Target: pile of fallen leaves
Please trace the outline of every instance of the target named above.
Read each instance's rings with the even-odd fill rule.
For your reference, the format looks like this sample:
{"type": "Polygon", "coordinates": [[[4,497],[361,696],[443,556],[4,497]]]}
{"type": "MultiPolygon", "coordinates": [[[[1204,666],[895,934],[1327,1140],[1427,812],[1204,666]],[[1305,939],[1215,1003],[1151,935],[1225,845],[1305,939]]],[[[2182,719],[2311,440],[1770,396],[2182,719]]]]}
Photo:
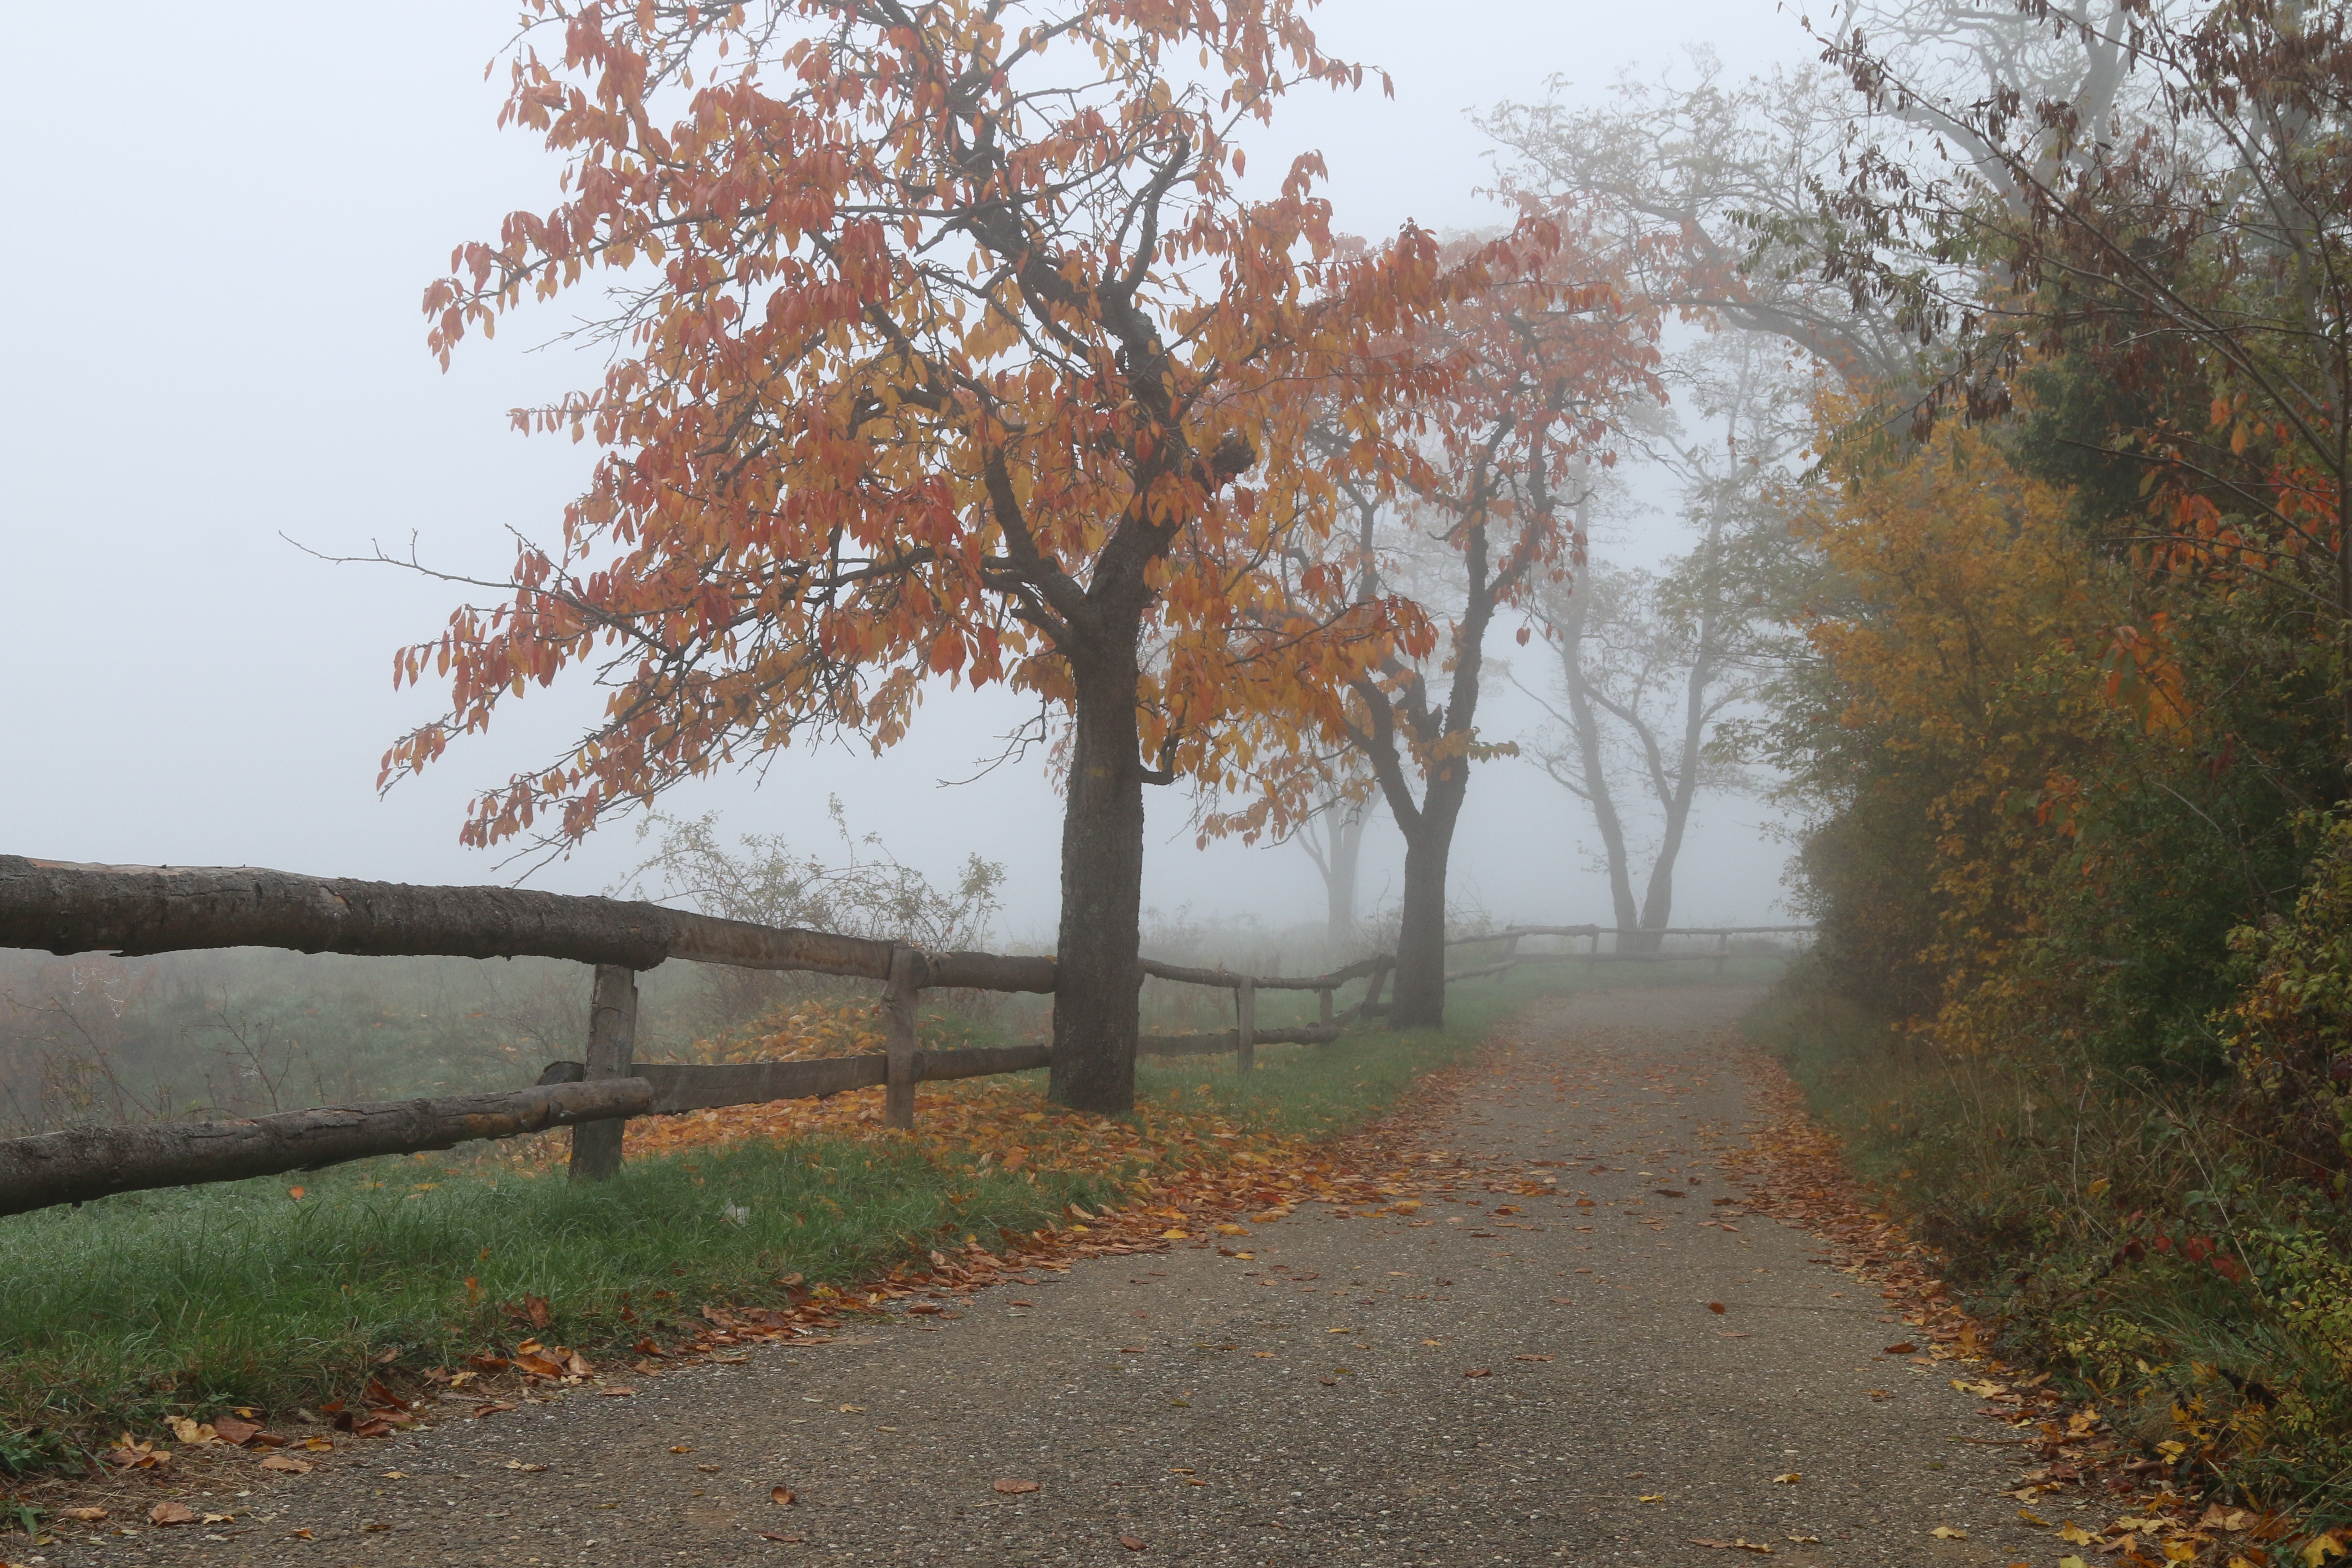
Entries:
{"type": "Polygon", "coordinates": [[[1915,1239],[1896,1219],[1865,1203],[1848,1171],[1840,1142],[1810,1116],[1801,1090],[1777,1061],[1759,1052],[1750,1060],[1762,1119],[1748,1146],[1725,1151],[1720,1159],[1742,1182],[1748,1209],[1772,1215],[1822,1240],[1823,1261],[1877,1289],[1890,1313],[1900,1314],[1906,1336],[1885,1349],[1923,1367],[1953,1373],[1952,1387],[1982,1400],[1979,1414],[2003,1426],[2005,1436],[1966,1440],[2021,1447],[2035,1460],[2011,1489],[2022,1523],[2049,1529],[2075,1552],[2059,1558],[2060,1568],[2088,1568],[2083,1551],[2106,1557],[2121,1568],[2151,1568],[2163,1563],[2210,1563],[2228,1568],[2319,1567],[2333,1558],[2352,1558],[2352,1531],[2313,1531],[2281,1514],[2223,1505],[2178,1491],[2170,1476],[2184,1447],[2175,1441],[2139,1454],[2119,1440],[2095,1405],[2071,1405],[2049,1386],[2049,1373],[2027,1376],[1988,1353],[1989,1334],[1947,1291],[1938,1252],[1915,1239]],[[2055,1523],[2034,1511],[2036,1502],[2114,1514],[2101,1530],[2055,1523]]]}

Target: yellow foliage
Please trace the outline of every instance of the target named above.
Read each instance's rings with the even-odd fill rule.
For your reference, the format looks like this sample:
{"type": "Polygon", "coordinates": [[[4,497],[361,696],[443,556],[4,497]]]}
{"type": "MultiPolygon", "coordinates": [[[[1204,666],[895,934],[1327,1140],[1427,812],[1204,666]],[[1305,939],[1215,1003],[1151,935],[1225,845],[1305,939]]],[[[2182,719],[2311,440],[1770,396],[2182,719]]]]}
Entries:
{"type": "Polygon", "coordinates": [[[1927,947],[1900,955],[1937,976],[1943,991],[1936,1025],[1950,1044],[1979,1044],[1999,1035],[1997,1018],[2021,984],[2009,960],[2035,926],[2021,872],[2083,850],[2073,833],[2082,806],[2074,771],[2112,707],[2097,668],[2121,618],[2112,579],[2063,522],[2065,494],[2018,473],[1982,433],[1946,427],[1899,468],[1849,471],[1843,489],[1801,515],[1798,527],[1829,567],[1830,590],[1804,626],[1827,683],[1815,706],[1838,733],[1825,739],[1844,758],[1837,777],[1864,823],[1880,823],[1886,854],[1930,858],[1929,910],[1879,908],[1890,942],[1926,940],[1927,947]]]}

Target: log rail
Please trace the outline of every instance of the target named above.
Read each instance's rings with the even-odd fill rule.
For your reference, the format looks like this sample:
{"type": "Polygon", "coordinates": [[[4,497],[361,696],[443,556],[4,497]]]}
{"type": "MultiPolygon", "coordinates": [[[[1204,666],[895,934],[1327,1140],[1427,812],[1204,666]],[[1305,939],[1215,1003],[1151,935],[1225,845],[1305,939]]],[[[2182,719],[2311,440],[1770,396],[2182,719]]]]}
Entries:
{"type": "MultiPolygon", "coordinates": [[[[253,946],[373,956],[546,957],[594,967],[586,1059],[551,1063],[534,1087],[496,1094],[323,1108],[256,1119],[144,1127],[82,1129],[0,1142],[0,1215],[124,1192],[320,1168],[346,1161],[570,1126],[574,1179],[607,1178],[619,1170],[625,1119],[884,1088],[886,1125],[912,1127],[917,1083],[1037,1069],[1051,1064],[1047,1045],[925,1052],[917,1040],[917,1001],[925,988],[1051,994],[1056,988],[1054,957],[920,950],[908,944],[728,920],[641,901],[492,887],[436,887],[310,877],[259,868],[89,865],[0,855],[0,947],[139,956],[178,951],[253,946]],[[634,1059],[637,973],[672,959],[882,982],[885,1049],[845,1058],[720,1065],[640,1063],[634,1059]]],[[[1333,1044],[1350,1022],[1376,1014],[1394,955],[1376,954],[1319,976],[1265,976],[1142,960],[1144,976],[1233,992],[1235,1027],[1217,1033],[1140,1036],[1139,1054],[1177,1058],[1231,1053],[1247,1072],[1258,1044],[1333,1044]],[[1262,1030],[1255,1023],[1258,991],[1317,992],[1317,1024],[1262,1030]],[[1359,978],[1368,983],[1360,1002],[1336,1012],[1336,992],[1359,978]]],[[[1522,936],[1589,936],[1597,961],[1601,927],[1515,927],[1448,943],[1507,942],[1503,961],[1448,974],[1449,980],[1507,973],[1516,963],[1578,955],[1517,954],[1522,936]]],[[[1731,934],[1811,929],[1758,926],[1664,933],[1716,936],[1726,957],[1731,934]]]]}

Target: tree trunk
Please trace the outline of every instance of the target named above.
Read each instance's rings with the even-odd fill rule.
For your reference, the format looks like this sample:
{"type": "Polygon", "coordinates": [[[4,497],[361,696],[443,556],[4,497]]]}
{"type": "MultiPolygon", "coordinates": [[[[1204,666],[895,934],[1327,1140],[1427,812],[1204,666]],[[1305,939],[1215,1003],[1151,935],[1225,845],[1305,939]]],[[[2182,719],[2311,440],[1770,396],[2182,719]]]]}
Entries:
{"type": "Polygon", "coordinates": [[[1332,959],[1352,952],[1360,937],[1356,913],[1361,845],[1370,808],[1367,802],[1339,811],[1327,822],[1325,855],[1319,864],[1327,889],[1327,947],[1332,959]]]}
{"type": "Polygon", "coordinates": [[[1407,842],[1391,1021],[1400,1027],[1442,1026],[1444,996],[1446,884],[1452,826],[1434,826],[1425,820],[1407,842]]]}
{"type": "Polygon", "coordinates": [[[1560,628],[1559,648],[1583,792],[1602,841],[1615,922],[1622,929],[1634,927],[1638,918],[1630,873],[1630,858],[1623,829],[1607,774],[1601,722],[1585,674],[1581,642],[1593,594],[1590,572],[1580,574],[1571,590],[1570,616],[1560,628]]]}
{"type": "Polygon", "coordinates": [[[1447,876],[1451,845],[1467,791],[1469,760],[1457,756],[1442,763],[1431,777],[1408,838],[1397,954],[1396,987],[1391,1017],[1399,1027],[1439,1027],[1444,1024],[1447,876]]]}
{"type": "Polygon", "coordinates": [[[1144,813],[1136,708],[1139,670],[1134,635],[1111,636],[1071,660],[1075,680],[1075,722],[1065,818],[1050,1100],[1076,1109],[1108,1115],[1132,1110],[1140,974],[1139,954],[1144,813]]]}
{"type": "MultiPolygon", "coordinates": [[[[1664,830],[1645,889],[1641,922],[1645,931],[1663,931],[1670,922],[1673,900],[1673,879],[1695,798],[1708,717],[1706,694],[1716,677],[1714,661],[1703,655],[1694,664],[1685,680],[1685,726],[1677,768],[1671,781],[1672,790],[1661,803],[1664,815],[1664,830]]],[[[1711,619],[1701,620],[1701,647],[1707,646],[1711,619]]],[[[1651,939],[1654,947],[1662,945],[1662,939],[1651,939]]]]}

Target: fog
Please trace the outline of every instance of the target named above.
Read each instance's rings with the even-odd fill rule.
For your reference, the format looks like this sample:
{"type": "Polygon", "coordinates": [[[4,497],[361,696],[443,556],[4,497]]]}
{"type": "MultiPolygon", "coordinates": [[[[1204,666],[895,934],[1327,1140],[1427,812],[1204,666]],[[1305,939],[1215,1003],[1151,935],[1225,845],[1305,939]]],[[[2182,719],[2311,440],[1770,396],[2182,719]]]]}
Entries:
{"type": "MultiPolygon", "coordinates": [[[[494,128],[500,87],[481,70],[511,32],[508,7],[415,0],[393,9],[269,4],[20,9],[10,20],[19,80],[1,112],[16,153],[0,179],[16,222],[0,259],[9,298],[5,407],[8,766],[0,775],[1,851],[114,863],[229,864],[414,881],[505,881],[524,869],[456,842],[467,793],[559,748],[594,709],[584,685],[538,693],[425,776],[378,796],[377,761],[388,741],[434,711],[433,693],[392,689],[392,649],[436,632],[459,590],[399,572],[319,560],[383,545],[453,570],[504,574],[510,529],[547,537],[590,464],[591,449],[509,433],[506,410],[592,380],[601,364],[546,341],[566,320],[555,312],[462,351],[446,375],[425,353],[418,296],[458,241],[492,234],[509,207],[552,202],[552,168],[531,137],[494,128]]],[[[1466,111],[1541,95],[1556,72],[1589,96],[1622,68],[1665,67],[1684,43],[1710,44],[1737,75],[1812,54],[1795,17],[1767,4],[1689,0],[1638,7],[1489,0],[1448,6],[1335,0],[1318,14],[1327,46],[1391,70],[1397,95],[1297,93],[1252,153],[1258,170],[1320,147],[1343,228],[1379,236],[1409,217],[1440,229],[1494,223],[1486,146],[1466,111]]],[[[1055,913],[1060,807],[1046,759],[1034,753],[970,783],[1026,710],[1010,695],[933,688],[911,739],[881,757],[841,746],[783,755],[757,778],[727,775],[675,795],[667,808],[823,846],[829,795],[905,862],[945,875],[971,851],[1007,863],[1005,934],[1045,936],[1055,913]]],[[[1580,806],[1524,761],[1484,766],[1453,854],[1454,900],[1502,919],[1608,919],[1580,806]]],[[[1193,846],[1187,797],[1172,789],[1153,798],[1146,903],[1280,922],[1319,915],[1321,885],[1297,847],[1193,846]]],[[[1752,797],[1704,800],[1681,873],[1676,923],[1772,917],[1786,851],[1772,807],[1752,797]]],[[[555,890],[603,890],[639,851],[622,826],[529,879],[555,890]]],[[[1402,843],[1383,822],[1366,845],[1364,903],[1395,893],[1402,843]]],[[[1612,560],[1654,560],[1680,542],[1665,515],[1617,528],[1612,560]]],[[[1537,722],[1532,706],[1497,679],[1481,714],[1486,740],[1512,739],[1537,722]]]]}

